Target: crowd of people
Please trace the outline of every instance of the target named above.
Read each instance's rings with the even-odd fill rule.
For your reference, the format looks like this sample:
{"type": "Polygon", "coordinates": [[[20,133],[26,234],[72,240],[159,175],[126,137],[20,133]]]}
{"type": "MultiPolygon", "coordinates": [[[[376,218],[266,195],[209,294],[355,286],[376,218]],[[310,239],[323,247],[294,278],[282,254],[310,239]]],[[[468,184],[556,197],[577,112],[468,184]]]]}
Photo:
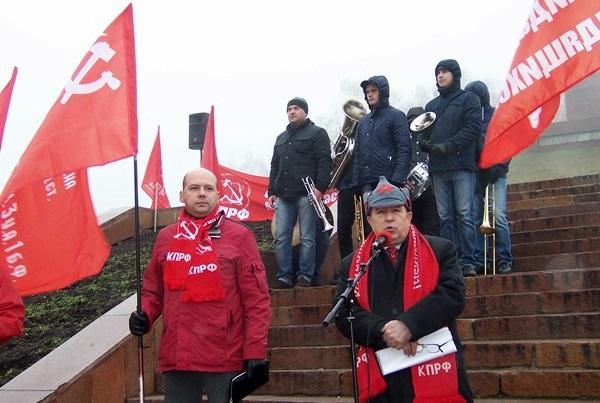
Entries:
{"type": "MultiPolygon", "coordinates": [[[[339,330],[350,338],[349,317],[354,316],[354,337],[359,346],[355,372],[361,400],[376,403],[422,401],[472,402],[455,321],[465,307],[465,278],[480,273],[487,250],[479,231],[484,209],[483,195],[492,188],[495,195],[496,242],[499,274],[512,271],[510,234],[506,217],[506,178],[509,162],[479,171],[478,158],[493,111],[487,86],[478,80],[461,89],[461,68],[456,60],[441,60],[434,69],[439,95],[424,106],[411,107],[406,114],[389,104],[390,86],[385,76],[373,76],[360,83],[369,111],[355,123],[352,157],[342,173],[338,185],[337,228],[341,258],[337,298],[369,261],[370,268],[353,289],[353,308],[345,304],[334,319],[339,330]],[[418,340],[446,326],[457,350],[436,359],[446,371],[422,371],[413,366],[383,376],[374,357],[375,350],[394,348],[411,357],[421,353],[426,346],[418,340]],[[431,183],[415,198],[409,176],[418,164],[426,167],[431,183]],[[411,125],[426,112],[436,113],[434,123],[424,132],[411,125]],[[352,229],[356,218],[365,215],[360,244],[355,249],[352,229]]],[[[216,175],[203,167],[185,174],[179,200],[185,205],[177,222],[159,231],[143,280],[140,306],[129,317],[130,332],[140,337],[147,333],[162,314],[163,326],[158,359],[167,402],[196,402],[206,392],[210,403],[229,403],[231,380],[244,370],[250,375],[266,362],[271,309],[267,277],[253,233],[242,224],[227,219],[218,207],[219,193],[216,175]]],[[[329,187],[334,163],[328,133],[308,118],[308,101],[295,96],[287,104],[288,126],[275,140],[269,178],[268,201],[275,210],[274,246],[278,267],[276,288],[310,287],[317,284],[320,264],[329,245],[323,212],[316,207],[329,187]],[[296,260],[292,241],[295,224],[299,225],[300,239],[296,260]]],[[[24,307],[6,272],[0,267],[0,342],[22,333],[24,307]]]]}

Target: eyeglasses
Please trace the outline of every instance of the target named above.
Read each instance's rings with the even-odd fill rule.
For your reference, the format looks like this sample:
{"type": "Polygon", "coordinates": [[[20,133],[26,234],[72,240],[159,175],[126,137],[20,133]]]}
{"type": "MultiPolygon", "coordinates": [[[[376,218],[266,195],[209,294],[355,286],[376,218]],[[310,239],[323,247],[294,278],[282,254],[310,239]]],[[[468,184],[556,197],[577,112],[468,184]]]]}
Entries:
{"type": "Polygon", "coordinates": [[[444,352],[442,348],[443,346],[452,341],[452,339],[448,340],[442,344],[423,344],[417,343],[417,353],[419,353],[425,350],[429,353],[431,353],[444,352]]]}

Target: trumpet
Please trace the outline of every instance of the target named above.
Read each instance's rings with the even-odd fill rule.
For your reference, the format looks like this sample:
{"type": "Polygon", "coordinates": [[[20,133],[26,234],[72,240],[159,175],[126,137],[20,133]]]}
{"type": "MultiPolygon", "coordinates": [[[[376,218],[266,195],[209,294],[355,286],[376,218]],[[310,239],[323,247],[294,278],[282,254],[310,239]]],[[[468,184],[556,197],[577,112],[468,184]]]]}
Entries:
{"type": "Polygon", "coordinates": [[[362,197],[358,195],[354,195],[354,203],[355,219],[358,245],[362,244],[365,238],[364,233],[363,209],[363,204],[362,197]]]}
{"type": "Polygon", "coordinates": [[[344,103],[343,107],[345,118],[337,139],[333,147],[332,164],[332,178],[327,188],[333,188],[337,187],[339,180],[352,156],[355,140],[357,123],[361,118],[367,114],[367,110],[361,102],[354,99],[350,99],[344,103]]]}
{"type": "Polygon", "coordinates": [[[314,182],[309,176],[301,178],[307,193],[308,197],[311,204],[315,210],[318,217],[322,220],[324,228],[322,232],[325,232],[333,229],[333,225],[329,223],[329,222],[326,216],[326,208],[322,200],[318,199],[315,193],[315,187],[314,182]]]}

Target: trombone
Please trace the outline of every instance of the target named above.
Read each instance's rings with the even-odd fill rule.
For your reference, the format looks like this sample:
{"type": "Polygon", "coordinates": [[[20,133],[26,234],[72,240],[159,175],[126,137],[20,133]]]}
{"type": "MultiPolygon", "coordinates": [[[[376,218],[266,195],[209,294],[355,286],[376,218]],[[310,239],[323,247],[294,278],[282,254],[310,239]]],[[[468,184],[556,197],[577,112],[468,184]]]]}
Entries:
{"type": "Polygon", "coordinates": [[[480,233],[484,235],[483,245],[484,263],[484,275],[487,275],[487,256],[488,246],[491,236],[492,270],[492,274],[496,273],[495,242],[495,199],[494,184],[488,184],[485,189],[482,224],[481,224],[479,229],[480,233]],[[492,216],[492,220],[490,223],[490,213],[492,216]],[[490,193],[490,186],[491,188],[491,196],[490,193]]]}
{"type": "Polygon", "coordinates": [[[310,202],[315,210],[318,217],[322,220],[324,228],[323,232],[329,231],[333,229],[333,225],[329,223],[329,222],[326,216],[326,208],[322,200],[316,198],[314,181],[309,177],[302,177],[302,181],[307,192],[308,197],[310,202]]]}

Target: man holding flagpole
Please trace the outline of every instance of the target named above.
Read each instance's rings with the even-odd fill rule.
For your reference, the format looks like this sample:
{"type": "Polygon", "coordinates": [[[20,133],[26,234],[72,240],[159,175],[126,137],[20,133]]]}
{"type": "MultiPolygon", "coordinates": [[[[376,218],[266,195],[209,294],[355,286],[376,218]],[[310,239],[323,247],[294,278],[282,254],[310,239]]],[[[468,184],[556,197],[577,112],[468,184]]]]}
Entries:
{"type": "Polygon", "coordinates": [[[132,312],[129,323],[131,332],[138,336],[147,333],[159,316],[163,314],[163,330],[158,360],[163,377],[166,402],[199,402],[205,390],[211,403],[228,403],[230,395],[229,386],[232,379],[245,368],[250,374],[267,359],[267,335],[271,316],[269,295],[265,269],[259,254],[253,233],[244,226],[226,218],[218,207],[219,194],[215,175],[207,169],[201,168],[187,173],[184,178],[179,200],[185,204],[177,223],[168,226],[159,232],[152,254],[151,260],[144,274],[142,297],[142,312],[132,312]]]}

